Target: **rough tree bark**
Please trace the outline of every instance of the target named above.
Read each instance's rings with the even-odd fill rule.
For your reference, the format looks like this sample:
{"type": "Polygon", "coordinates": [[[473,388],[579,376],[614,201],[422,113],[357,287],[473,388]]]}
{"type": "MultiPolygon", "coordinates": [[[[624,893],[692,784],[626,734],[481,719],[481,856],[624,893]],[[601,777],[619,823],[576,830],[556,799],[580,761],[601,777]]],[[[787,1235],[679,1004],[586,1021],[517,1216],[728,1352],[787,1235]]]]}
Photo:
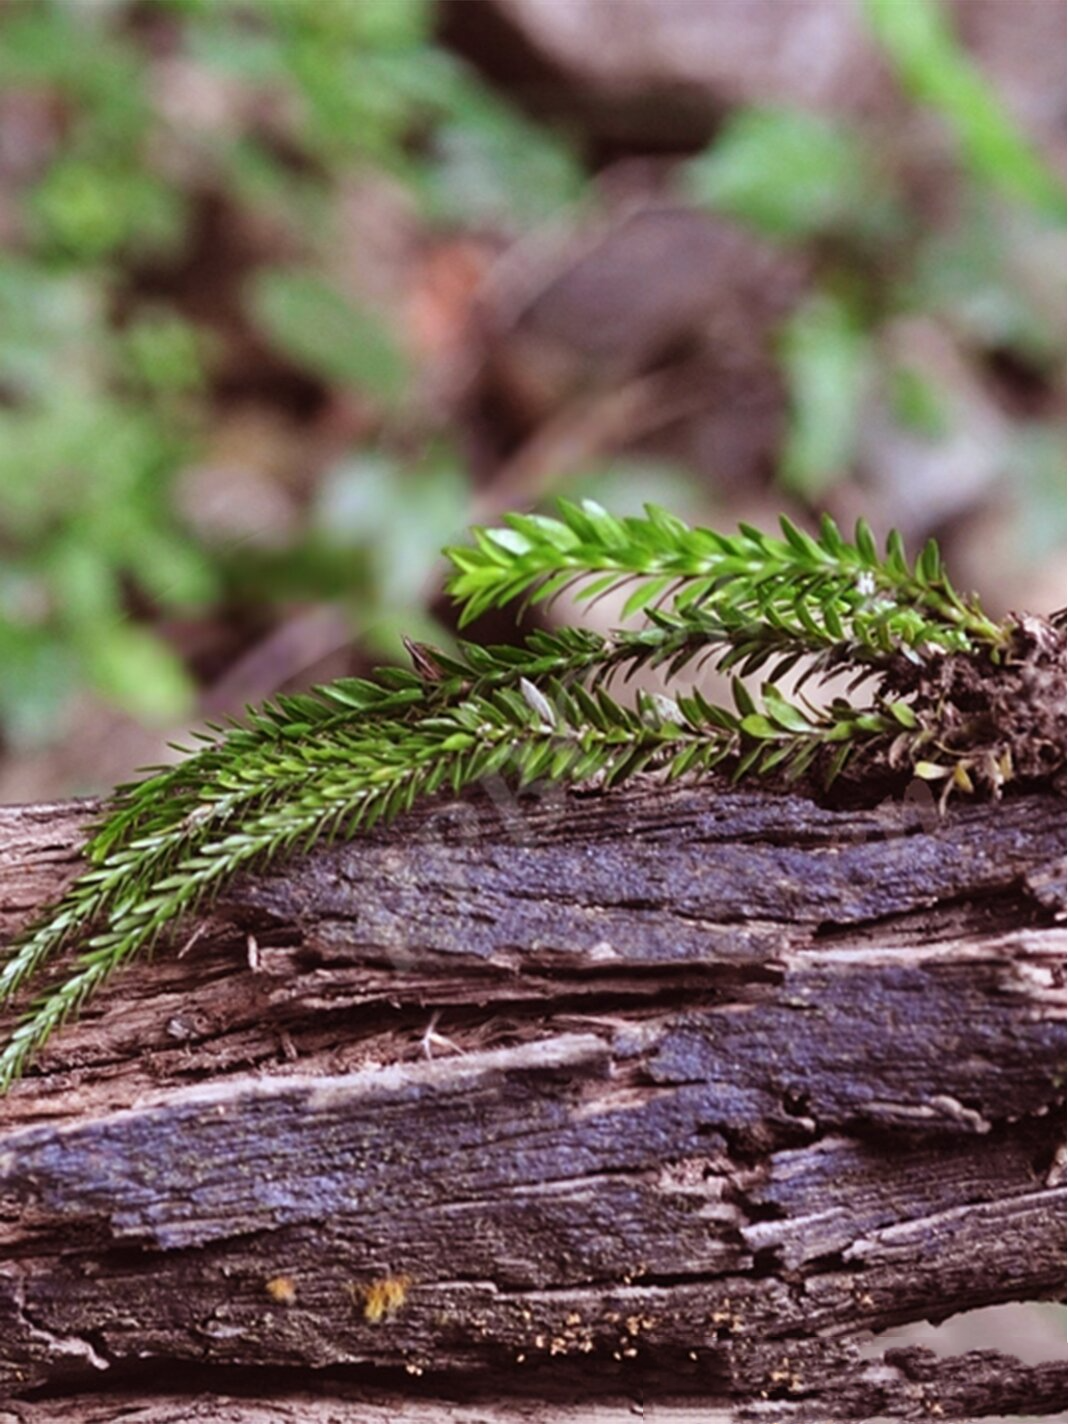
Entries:
{"type": "MultiPolygon", "coordinates": [[[[836,812],[795,796],[709,784],[668,790],[645,783],[617,793],[510,798],[494,791],[412,814],[393,829],[242,881],[170,951],[120,976],[0,1105],[0,1421],[76,1420],[610,1420],[651,1408],[651,1418],[966,1418],[1068,1407],[1068,1367],[978,1353],[947,1361],[919,1349],[882,1352],[873,1332],[986,1304],[1056,1297],[1063,1291],[1061,1101],[1063,1091],[1062,808],[1052,795],[952,806],[943,819],[920,801],[836,812]]],[[[90,806],[39,806],[0,812],[0,931],[11,931],[71,877],[90,806]]]]}

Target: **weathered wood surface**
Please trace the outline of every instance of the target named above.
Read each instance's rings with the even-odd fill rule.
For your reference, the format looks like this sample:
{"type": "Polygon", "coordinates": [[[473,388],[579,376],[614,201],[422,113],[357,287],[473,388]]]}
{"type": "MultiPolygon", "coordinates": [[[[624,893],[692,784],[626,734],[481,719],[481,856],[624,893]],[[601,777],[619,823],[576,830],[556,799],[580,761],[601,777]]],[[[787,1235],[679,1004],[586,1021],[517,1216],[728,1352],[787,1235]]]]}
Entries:
{"type": "MultiPolygon", "coordinates": [[[[330,1376],[314,1390],[289,1391],[281,1380],[276,1391],[254,1397],[229,1392],[234,1382],[224,1382],[220,1391],[176,1389],[164,1395],[154,1384],[136,1392],[84,1395],[62,1399],[63,1424],[289,1424],[501,1424],[632,1424],[639,1418],[654,1424],[758,1424],[762,1421],[802,1421],[974,1419],[994,1408],[1012,1413],[1020,1400],[1028,1399],[1035,1413],[1052,1413],[1062,1407],[1064,1372],[1057,1364],[1024,1369],[1015,1361],[994,1351],[972,1352],[954,1359],[938,1359],[929,1349],[888,1350],[886,1360],[856,1367],[847,1379],[841,1375],[815,1382],[803,1399],[763,1401],[720,1408],[705,1398],[649,1396],[632,1384],[629,1394],[585,1395],[575,1388],[544,1386],[537,1395],[505,1397],[468,1391],[463,1398],[417,1397],[409,1384],[404,1392],[342,1383],[330,1376]]],[[[53,1424],[58,1414],[55,1398],[32,1402],[14,1400],[0,1407],[0,1424],[53,1424]]]]}
{"type": "MultiPolygon", "coordinates": [[[[710,786],[667,790],[647,785],[606,796],[559,795],[514,802],[499,792],[414,814],[397,829],[243,882],[173,951],[118,978],[0,1106],[0,1389],[12,1419],[78,1419],[281,1418],[348,1419],[570,1419],[562,1401],[586,1396],[584,1419],[607,1418],[643,1397],[661,1419],[733,1417],[967,1417],[1068,1408],[1068,1366],[1024,1366],[987,1354],[940,1362],[916,1350],[873,1361],[859,1352],[874,1330],[988,1304],[1062,1293],[1063,811],[1054,796],[954,807],[941,821],[921,802],[833,812],[796,797],[710,786]],[[309,1368],[328,1369],[335,1393],[304,1411],[309,1368]],[[219,1400],[238,1379],[230,1413],[198,1414],[197,1396],[219,1400]],[[97,1390],[128,1391],[111,1416],[97,1390]]],[[[0,931],[12,929],[72,874],[86,807],[50,806],[0,811],[0,931]]]]}

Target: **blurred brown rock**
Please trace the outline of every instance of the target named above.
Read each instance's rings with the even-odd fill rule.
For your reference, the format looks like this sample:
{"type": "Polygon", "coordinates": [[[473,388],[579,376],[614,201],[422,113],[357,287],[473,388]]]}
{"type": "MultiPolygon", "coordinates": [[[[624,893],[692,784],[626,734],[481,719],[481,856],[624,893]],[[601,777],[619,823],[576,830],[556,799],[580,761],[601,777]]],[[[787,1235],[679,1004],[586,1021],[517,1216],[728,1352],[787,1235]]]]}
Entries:
{"type": "MultiPolygon", "coordinates": [[[[460,28],[467,44],[479,50],[478,29],[508,65],[510,79],[531,103],[579,112],[604,138],[641,144],[703,142],[726,109],[745,104],[794,104],[850,113],[892,112],[901,102],[855,0],[684,0],[454,0],[451,24],[460,28]]],[[[1048,152],[1063,156],[1065,8],[1048,0],[948,0],[961,39],[993,81],[1014,116],[1048,152]]]]}
{"type": "Polygon", "coordinates": [[[623,431],[613,428],[614,449],[640,445],[655,434],[657,450],[693,464],[704,474],[743,484],[766,472],[779,435],[782,395],[773,355],[773,336],[803,289],[807,262],[799,255],[769,246],[726,221],[690,210],[650,202],[535,249],[523,243],[502,260],[482,295],[481,314],[483,353],[480,397],[498,411],[503,407],[521,437],[560,412],[595,405],[599,396],[651,375],[657,379],[623,431]]]}
{"type": "MultiPolygon", "coordinates": [[[[603,134],[613,137],[703,142],[718,116],[735,105],[762,102],[793,103],[857,110],[882,102],[888,78],[851,0],[792,0],[786,24],[781,0],[548,0],[488,0],[485,6],[518,44],[525,45],[549,72],[531,77],[533,97],[542,101],[571,87],[583,92],[573,98],[587,118],[594,115],[603,134]]],[[[458,5],[472,26],[476,6],[458,5]]]]}

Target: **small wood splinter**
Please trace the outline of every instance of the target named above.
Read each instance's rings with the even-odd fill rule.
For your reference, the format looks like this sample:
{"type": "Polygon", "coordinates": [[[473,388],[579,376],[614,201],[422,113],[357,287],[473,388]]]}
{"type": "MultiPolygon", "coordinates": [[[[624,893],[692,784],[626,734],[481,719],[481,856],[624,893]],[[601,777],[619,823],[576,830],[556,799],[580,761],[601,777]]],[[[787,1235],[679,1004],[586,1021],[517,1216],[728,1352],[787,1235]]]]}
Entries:
{"type": "Polygon", "coordinates": [[[449,1038],[437,1032],[437,1026],[441,1018],[443,1011],[439,1009],[434,1012],[419,1042],[423,1055],[428,1061],[433,1059],[433,1050],[435,1046],[441,1048],[447,1049],[461,1056],[465,1056],[465,1050],[449,1038]]]}

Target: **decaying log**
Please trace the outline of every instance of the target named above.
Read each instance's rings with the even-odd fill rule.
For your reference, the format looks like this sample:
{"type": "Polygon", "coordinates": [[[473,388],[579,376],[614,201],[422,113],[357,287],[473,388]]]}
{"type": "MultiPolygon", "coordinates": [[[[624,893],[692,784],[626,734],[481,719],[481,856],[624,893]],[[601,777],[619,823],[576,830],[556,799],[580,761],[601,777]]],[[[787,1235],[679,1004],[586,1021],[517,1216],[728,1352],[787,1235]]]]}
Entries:
{"type": "MultiPolygon", "coordinates": [[[[1051,1412],[1068,1407],[1068,1367],[976,1353],[945,1361],[918,1349],[878,1352],[877,1331],[992,1303],[1060,1297],[1063,1290],[1063,812],[1053,795],[953,805],[942,819],[922,800],[835,811],[796,796],[711,784],[669,789],[647,783],[617,792],[508,798],[498,789],[412,814],[394,828],[244,880],[154,961],[131,966],[58,1038],[0,1107],[0,1422],[103,1419],[590,1420],[632,1417],[639,1400],[659,1419],[942,1417],[1051,1412]]],[[[0,932],[10,932],[69,879],[90,808],[81,804],[0,811],[0,932]]]]}

